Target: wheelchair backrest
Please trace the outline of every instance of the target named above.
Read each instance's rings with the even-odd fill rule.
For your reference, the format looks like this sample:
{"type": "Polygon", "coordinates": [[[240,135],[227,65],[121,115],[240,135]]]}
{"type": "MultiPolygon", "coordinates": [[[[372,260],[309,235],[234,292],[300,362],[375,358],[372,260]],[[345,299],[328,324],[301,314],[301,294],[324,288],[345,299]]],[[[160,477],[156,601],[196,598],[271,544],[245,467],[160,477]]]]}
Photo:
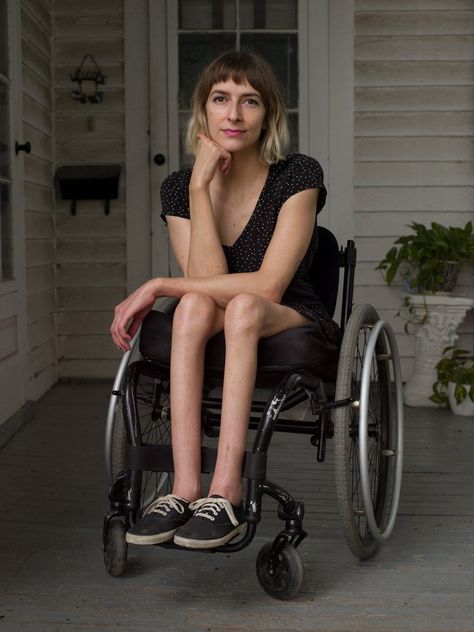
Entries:
{"type": "Polygon", "coordinates": [[[317,294],[327,309],[332,318],[334,314],[337,300],[339,284],[340,256],[339,245],[337,240],[331,231],[324,227],[317,226],[318,244],[309,273],[309,280],[312,284],[317,294]]]}

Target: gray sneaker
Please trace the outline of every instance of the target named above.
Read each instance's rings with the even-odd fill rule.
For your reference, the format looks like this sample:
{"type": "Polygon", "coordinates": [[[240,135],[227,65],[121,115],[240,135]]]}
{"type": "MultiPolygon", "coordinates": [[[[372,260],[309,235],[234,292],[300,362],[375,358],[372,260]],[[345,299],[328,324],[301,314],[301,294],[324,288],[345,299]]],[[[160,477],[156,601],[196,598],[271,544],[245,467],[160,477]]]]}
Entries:
{"type": "Polygon", "coordinates": [[[178,530],[174,538],[175,544],[188,548],[203,549],[218,547],[228,542],[238,535],[245,533],[247,527],[245,519],[243,504],[236,506],[220,496],[215,495],[210,497],[201,499],[190,504],[190,509],[194,509],[194,514],[183,527],[178,530]]]}
{"type": "Polygon", "coordinates": [[[145,511],[142,517],[126,534],[126,541],[133,544],[146,545],[157,544],[171,540],[179,528],[186,524],[193,514],[193,510],[189,508],[191,503],[180,497],[172,494],[168,494],[153,501],[145,511]]]}

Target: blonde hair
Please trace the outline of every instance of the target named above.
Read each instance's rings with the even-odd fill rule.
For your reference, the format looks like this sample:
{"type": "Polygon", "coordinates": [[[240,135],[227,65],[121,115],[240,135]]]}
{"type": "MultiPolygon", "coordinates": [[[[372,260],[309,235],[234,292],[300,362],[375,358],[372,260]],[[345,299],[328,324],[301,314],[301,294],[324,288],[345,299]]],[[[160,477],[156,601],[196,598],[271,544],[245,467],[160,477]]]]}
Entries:
{"type": "Polygon", "coordinates": [[[264,59],[253,53],[234,51],[230,51],[218,57],[203,72],[196,86],[193,96],[193,113],[188,123],[186,135],[186,148],[191,153],[195,154],[197,143],[197,133],[201,132],[208,133],[206,110],[207,101],[212,88],[216,84],[230,79],[239,85],[247,81],[261,95],[265,109],[265,119],[260,142],[260,157],[263,163],[269,165],[285,158],[289,143],[289,133],[285,107],[279,84],[271,67],[264,59]]]}

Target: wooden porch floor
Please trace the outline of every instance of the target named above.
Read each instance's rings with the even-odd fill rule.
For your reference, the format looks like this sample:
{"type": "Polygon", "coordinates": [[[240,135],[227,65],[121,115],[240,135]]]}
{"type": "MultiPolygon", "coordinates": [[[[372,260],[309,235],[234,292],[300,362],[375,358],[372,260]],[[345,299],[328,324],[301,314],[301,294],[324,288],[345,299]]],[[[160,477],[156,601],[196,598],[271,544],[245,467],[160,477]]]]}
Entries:
{"type": "Polygon", "coordinates": [[[305,528],[310,534],[300,547],[305,565],[304,591],[292,602],[276,602],[260,590],[254,568],[257,550],[279,530],[274,501],[265,500],[264,519],[251,546],[234,556],[166,550],[155,547],[129,548],[129,574],[114,580],[104,570],[101,547],[101,528],[107,497],[103,458],[103,435],[109,383],[59,383],[34,408],[34,418],[0,452],[2,515],[0,526],[0,632],[92,631],[117,630],[130,632],[183,630],[216,632],[261,631],[409,632],[474,631],[474,421],[439,410],[408,409],[405,471],[400,516],[392,539],[369,561],[361,562],[353,557],[343,541],[336,511],[331,456],[325,464],[317,464],[307,437],[276,434],[271,452],[272,477],[306,502],[305,528]]]}

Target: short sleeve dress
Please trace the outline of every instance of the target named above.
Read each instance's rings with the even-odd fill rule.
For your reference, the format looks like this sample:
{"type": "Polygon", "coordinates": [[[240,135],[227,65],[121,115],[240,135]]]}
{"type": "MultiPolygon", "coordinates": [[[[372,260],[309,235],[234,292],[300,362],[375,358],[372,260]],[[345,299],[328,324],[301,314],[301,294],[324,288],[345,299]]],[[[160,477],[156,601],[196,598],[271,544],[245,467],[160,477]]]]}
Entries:
{"type": "MultiPolygon", "coordinates": [[[[266,181],[254,210],[242,232],[232,245],[222,245],[230,273],[254,272],[260,268],[266,251],[274,232],[280,210],[286,200],[297,193],[312,188],[320,188],[317,206],[317,214],[321,211],[325,203],[327,192],[323,182],[323,171],[320,165],[314,158],[301,154],[292,154],[277,163],[270,165],[266,181]]],[[[317,246],[317,235],[315,227],[307,252],[282,298],[281,303],[294,309],[312,320],[317,321],[330,340],[337,341],[339,334],[339,328],[329,315],[308,279],[308,274],[317,246]]],[[[192,170],[186,169],[171,173],[163,182],[161,189],[162,217],[165,222],[167,215],[190,219],[189,200],[189,186],[192,170]]]]}

